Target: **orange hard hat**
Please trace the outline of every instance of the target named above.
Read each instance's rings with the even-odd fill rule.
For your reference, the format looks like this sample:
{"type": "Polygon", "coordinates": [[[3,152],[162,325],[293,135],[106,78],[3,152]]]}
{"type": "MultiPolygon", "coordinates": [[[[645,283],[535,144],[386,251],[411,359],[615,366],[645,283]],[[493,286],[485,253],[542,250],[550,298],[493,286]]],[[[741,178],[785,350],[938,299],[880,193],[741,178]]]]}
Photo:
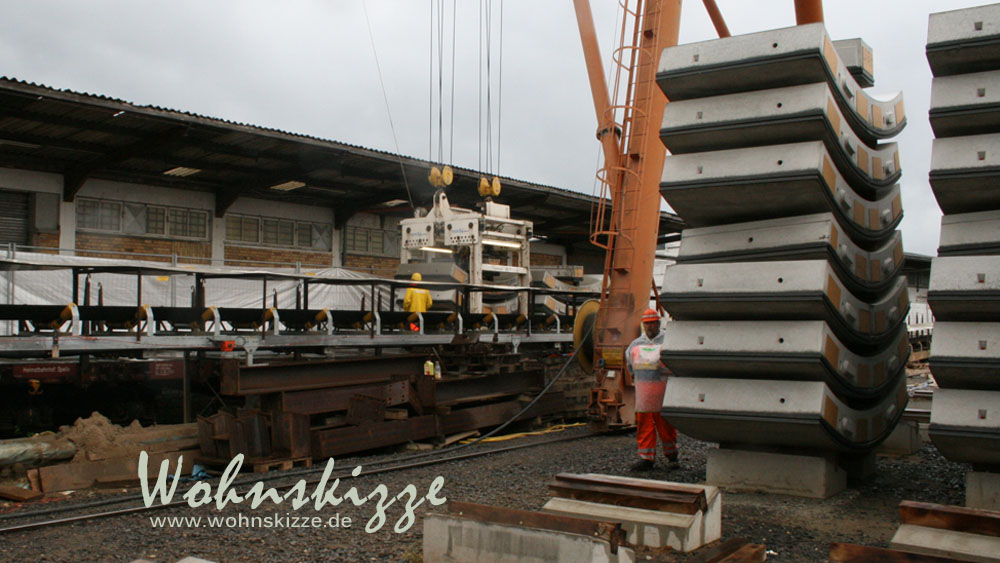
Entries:
{"type": "Polygon", "coordinates": [[[660,316],[655,309],[649,308],[643,313],[642,320],[643,323],[656,322],[660,322],[660,316]]]}

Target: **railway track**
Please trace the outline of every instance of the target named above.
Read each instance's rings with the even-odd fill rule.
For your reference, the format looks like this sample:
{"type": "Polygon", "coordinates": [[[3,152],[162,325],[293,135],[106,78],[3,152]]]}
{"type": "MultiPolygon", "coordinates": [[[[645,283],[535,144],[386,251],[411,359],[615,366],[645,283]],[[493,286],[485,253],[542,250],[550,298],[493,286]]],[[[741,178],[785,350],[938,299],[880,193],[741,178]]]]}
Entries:
{"type": "MultiPolygon", "coordinates": [[[[394,460],[385,460],[380,462],[385,467],[379,466],[361,471],[356,477],[372,475],[435,465],[454,461],[458,461],[562,442],[577,440],[598,435],[597,433],[589,432],[583,434],[460,454],[447,455],[443,458],[438,456],[459,450],[473,444],[467,444],[448,450],[418,454],[394,460]]],[[[130,515],[186,505],[187,500],[179,500],[164,504],[153,504],[148,507],[143,505],[111,510],[104,510],[64,517],[49,518],[44,520],[8,525],[0,528],[0,535],[52,527],[79,522],[130,515]]],[[[113,499],[107,499],[93,503],[60,507],[46,510],[20,514],[8,514],[0,515],[0,521],[29,519],[35,517],[96,508],[137,501],[142,502],[142,496],[137,494],[113,499]]],[[[251,480],[255,483],[321,473],[324,469],[324,465],[307,470],[283,472],[251,480]]],[[[330,479],[349,478],[354,476],[349,470],[330,475],[330,479]]],[[[245,478],[234,483],[234,487],[247,484],[251,479],[245,478]]],[[[316,485],[321,479],[306,480],[307,486],[316,485]]],[[[279,491],[288,490],[292,485],[274,488],[279,491]]],[[[241,490],[239,494],[245,494],[247,490],[241,490]]]]}

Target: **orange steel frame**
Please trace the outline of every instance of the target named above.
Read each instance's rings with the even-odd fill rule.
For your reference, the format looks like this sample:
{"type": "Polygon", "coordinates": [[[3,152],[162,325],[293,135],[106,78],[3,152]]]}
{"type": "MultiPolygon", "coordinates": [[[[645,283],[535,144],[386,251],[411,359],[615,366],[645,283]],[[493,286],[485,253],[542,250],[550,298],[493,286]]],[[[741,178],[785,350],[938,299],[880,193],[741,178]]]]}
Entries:
{"type": "MultiPolygon", "coordinates": [[[[604,186],[592,224],[591,241],[606,249],[602,297],[593,333],[596,386],[591,395],[590,418],[599,426],[634,426],[634,389],[630,376],[623,368],[624,350],[639,335],[641,314],[648,307],[658,231],[660,202],[659,188],[666,152],[658,137],[667,99],[654,81],[662,50],[678,43],[682,0],[636,0],[634,8],[629,8],[630,0],[620,0],[624,12],[635,17],[629,45],[626,17],[622,19],[622,44],[616,52],[616,64],[627,73],[624,103],[618,104],[609,96],[591,11],[588,0],[573,0],[598,122],[598,138],[602,145],[606,164],[598,174],[604,186]],[[605,192],[610,198],[610,211],[605,204],[605,192]]],[[[822,0],[795,0],[797,24],[823,22],[822,0]]],[[[728,37],[729,31],[714,0],[702,0],[720,37],[728,37]]],[[[616,78],[615,93],[621,82],[616,78]]]]}

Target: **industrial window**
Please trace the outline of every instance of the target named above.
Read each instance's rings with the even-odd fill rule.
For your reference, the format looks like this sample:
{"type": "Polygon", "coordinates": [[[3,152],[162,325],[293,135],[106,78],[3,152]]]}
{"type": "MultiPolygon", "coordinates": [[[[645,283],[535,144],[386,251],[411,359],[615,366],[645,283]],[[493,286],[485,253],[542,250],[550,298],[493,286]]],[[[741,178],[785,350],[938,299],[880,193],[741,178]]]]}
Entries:
{"type": "Polygon", "coordinates": [[[167,215],[167,223],[168,231],[171,236],[175,236],[193,238],[206,238],[207,232],[207,213],[202,211],[174,208],[169,208],[167,215]]]}
{"type": "Polygon", "coordinates": [[[347,226],[345,230],[345,246],[347,252],[390,257],[398,257],[399,253],[397,232],[389,230],[347,226]]]}
{"type": "Polygon", "coordinates": [[[274,219],[263,219],[262,224],[263,242],[268,245],[287,246],[294,246],[294,237],[295,233],[294,222],[274,219]]]}
{"type": "Polygon", "coordinates": [[[332,230],[329,224],[302,222],[272,218],[260,218],[235,215],[227,215],[226,222],[226,240],[236,242],[259,243],[270,246],[293,247],[322,251],[330,251],[332,247],[332,230]]]}
{"type": "Polygon", "coordinates": [[[327,224],[308,223],[300,222],[296,224],[296,246],[306,248],[317,250],[328,251],[332,249],[332,243],[331,239],[332,231],[331,225],[327,224]]]}
{"type": "Polygon", "coordinates": [[[146,232],[149,234],[165,234],[166,216],[166,212],[164,208],[156,207],[148,207],[146,210],[146,232]]]}
{"type": "Polygon", "coordinates": [[[226,219],[226,240],[232,241],[256,243],[260,241],[260,220],[255,218],[229,215],[226,219]]]}
{"type": "Polygon", "coordinates": [[[117,232],[121,230],[121,221],[122,207],[120,203],[95,200],[87,200],[81,199],[77,201],[76,211],[78,228],[111,231],[117,232]]]}
{"type": "Polygon", "coordinates": [[[208,238],[208,214],[204,211],[181,208],[151,206],[139,203],[127,203],[78,198],[76,204],[77,228],[82,229],[134,235],[154,235],[201,239],[208,238]]]}

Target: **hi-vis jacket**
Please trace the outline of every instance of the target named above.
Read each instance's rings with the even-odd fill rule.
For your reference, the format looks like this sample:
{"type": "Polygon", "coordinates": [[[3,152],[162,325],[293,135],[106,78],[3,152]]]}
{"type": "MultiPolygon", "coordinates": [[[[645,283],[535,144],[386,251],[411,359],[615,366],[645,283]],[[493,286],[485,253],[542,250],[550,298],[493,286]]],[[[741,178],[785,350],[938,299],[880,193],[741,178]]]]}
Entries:
{"type": "Polygon", "coordinates": [[[405,311],[412,313],[422,313],[428,311],[432,304],[432,300],[428,289],[410,287],[406,291],[404,298],[404,302],[403,306],[405,311]]]}
{"type": "Polygon", "coordinates": [[[666,376],[660,374],[661,349],[664,343],[665,332],[661,331],[652,339],[648,338],[644,332],[632,342],[626,352],[628,365],[636,381],[666,381],[666,376]]]}
{"type": "Polygon", "coordinates": [[[666,375],[662,374],[660,368],[661,349],[666,334],[662,331],[652,339],[648,338],[644,333],[634,340],[626,351],[627,363],[634,377],[636,396],[636,404],[635,409],[637,413],[648,412],[658,413],[662,408],[667,380],[666,375]]]}

